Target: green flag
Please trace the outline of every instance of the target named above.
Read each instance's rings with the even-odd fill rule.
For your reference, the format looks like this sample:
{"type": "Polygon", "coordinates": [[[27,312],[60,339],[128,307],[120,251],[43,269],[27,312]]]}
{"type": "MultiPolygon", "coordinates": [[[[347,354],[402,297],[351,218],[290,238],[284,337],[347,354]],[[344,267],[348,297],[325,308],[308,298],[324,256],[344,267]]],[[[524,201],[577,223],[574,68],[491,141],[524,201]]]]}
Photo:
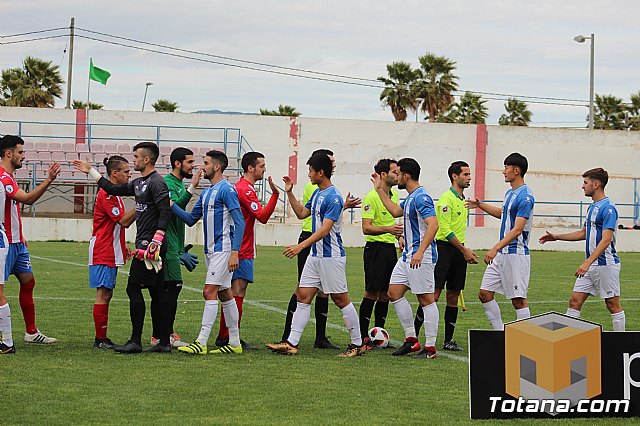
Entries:
{"type": "Polygon", "coordinates": [[[100,83],[106,85],[108,78],[112,75],[108,71],[94,66],[91,57],[90,62],[89,79],[100,83]]]}

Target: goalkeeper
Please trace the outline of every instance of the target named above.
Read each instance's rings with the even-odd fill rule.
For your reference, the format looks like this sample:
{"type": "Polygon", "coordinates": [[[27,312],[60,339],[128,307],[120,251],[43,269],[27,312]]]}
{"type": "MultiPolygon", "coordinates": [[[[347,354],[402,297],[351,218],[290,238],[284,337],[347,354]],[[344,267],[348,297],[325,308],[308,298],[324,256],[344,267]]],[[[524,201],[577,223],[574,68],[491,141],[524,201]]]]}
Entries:
{"type": "Polygon", "coordinates": [[[135,195],[136,209],[136,225],[137,231],[134,256],[131,264],[126,292],[130,301],[130,314],[132,325],[132,336],[126,344],[113,346],[114,351],[121,353],[142,353],[141,341],[146,307],[142,289],[147,288],[151,297],[151,315],[154,329],[158,332],[159,344],[150,348],[146,352],[172,352],[169,337],[169,309],[162,268],[162,261],[167,251],[167,246],[163,242],[170,215],[169,193],[165,182],[155,169],[155,164],[159,154],[159,147],[151,142],[141,142],[134,146],[134,170],[140,172],[141,176],[125,184],[114,184],[100,175],[87,161],[75,160],[73,162],[75,168],[85,173],[110,195],[128,196],[135,195]]]}
{"type": "MultiPolygon", "coordinates": [[[[190,272],[196,267],[199,261],[196,255],[189,253],[192,245],[184,246],[185,238],[185,223],[176,216],[172,214],[167,227],[164,243],[167,247],[166,257],[163,258],[164,278],[169,307],[169,321],[170,343],[173,348],[189,345],[182,341],[179,334],[174,330],[174,325],[177,309],[178,298],[182,288],[183,282],[180,263],[190,272]]],[[[201,172],[193,173],[195,165],[194,152],[187,148],[179,147],[171,151],[170,158],[172,166],[171,172],[164,177],[169,193],[170,200],[185,209],[200,182],[201,172]],[[192,179],[190,186],[186,190],[183,182],[185,178],[192,179]]],[[[159,344],[158,331],[154,327],[151,345],[159,344]]]]}

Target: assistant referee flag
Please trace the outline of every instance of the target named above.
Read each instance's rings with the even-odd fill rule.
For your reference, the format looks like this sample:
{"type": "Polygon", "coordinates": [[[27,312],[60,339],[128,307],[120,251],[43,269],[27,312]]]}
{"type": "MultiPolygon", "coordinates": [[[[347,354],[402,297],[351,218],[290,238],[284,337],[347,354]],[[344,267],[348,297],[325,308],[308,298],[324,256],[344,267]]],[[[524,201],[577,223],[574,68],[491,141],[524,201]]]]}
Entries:
{"type": "Polygon", "coordinates": [[[107,81],[111,75],[108,71],[94,66],[91,57],[90,60],[89,79],[100,83],[106,85],[107,81]]]}

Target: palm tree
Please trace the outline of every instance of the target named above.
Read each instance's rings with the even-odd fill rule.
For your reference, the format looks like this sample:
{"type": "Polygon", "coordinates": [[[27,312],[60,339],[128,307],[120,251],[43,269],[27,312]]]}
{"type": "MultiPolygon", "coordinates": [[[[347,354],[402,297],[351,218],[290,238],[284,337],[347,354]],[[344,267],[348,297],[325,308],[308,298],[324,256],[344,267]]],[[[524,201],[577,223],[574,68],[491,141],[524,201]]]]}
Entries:
{"type": "Polygon", "coordinates": [[[296,111],[296,107],[289,105],[284,105],[280,104],[277,111],[275,110],[271,110],[264,108],[260,108],[260,114],[270,116],[280,116],[297,117],[301,115],[301,112],[296,111]]]}
{"type": "Polygon", "coordinates": [[[158,99],[154,104],[153,102],[152,106],[156,112],[176,112],[179,107],[179,105],[175,102],[173,102],[167,99],[158,99]]]}
{"type": "Polygon", "coordinates": [[[457,83],[458,77],[452,73],[456,69],[455,62],[443,56],[438,56],[427,52],[425,55],[418,58],[420,63],[419,77],[414,92],[417,98],[423,99],[420,105],[420,110],[426,113],[430,122],[436,121],[437,117],[449,109],[454,100],[453,92],[457,91],[458,85],[457,83]]]}
{"type": "Polygon", "coordinates": [[[506,104],[504,104],[507,114],[500,115],[499,122],[500,125],[515,126],[528,126],[531,121],[532,116],[532,112],[528,110],[528,106],[526,102],[520,101],[514,98],[509,98],[506,104]]]}
{"type": "Polygon", "coordinates": [[[462,96],[460,97],[460,101],[451,105],[449,109],[436,118],[436,122],[449,123],[474,124],[484,124],[488,115],[488,109],[484,104],[488,101],[482,99],[481,95],[477,95],[471,92],[467,92],[462,96]]]}
{"type": "Polygon", "coordinates": [[[408,62],[398,61],[387,65],[387,69],[388,77],[378,77],[377,80],[383,82],[386,87],[381,91],[380,98],[384,107],[389,106],[396,121],[405,121],[407,117],[407,110],[416,110],[418,106],[415,94],[413,88],[419,75],[418,71],[413,69],[408,62]]]}
{"type": "MultiPolygon", "coordinates": [[[[72,104],[72,109],[87,109],[87,102],[86,104],[85,102],[78,100],[74,100],[72,104]]],[[[89,102],[89,107],[88,109],[93,110],[102,110],[104,105],[91,102],[89,102]]]]}
{"type": "Polygon", "coordinates": [[[613,130],[620,130],[626,128],[625,121],[627,114],[627,107],[623,104],[623,100],[613,95],[600,95],[596,94],[594,113],[594,129],[613,130]]]}
{"type": "Polygon", "coordinates": [[[640,130],[640,90],[630,96],[631,104],[628,108],[629,118],[629,130],[636,131],[640,130]]]}
{"type": "Polygon", "coordinates": [[[53,65],[51,61],[46,61],[35,57],[27,56],[23,61],[22,68],[15,68],[3,70],[0,82],[0,92],[7,106],[36,107],[40,108],[53,107],[55,103],[55,98],[61,98],[63,80],[59,70],[59,66],[53,65]]]}

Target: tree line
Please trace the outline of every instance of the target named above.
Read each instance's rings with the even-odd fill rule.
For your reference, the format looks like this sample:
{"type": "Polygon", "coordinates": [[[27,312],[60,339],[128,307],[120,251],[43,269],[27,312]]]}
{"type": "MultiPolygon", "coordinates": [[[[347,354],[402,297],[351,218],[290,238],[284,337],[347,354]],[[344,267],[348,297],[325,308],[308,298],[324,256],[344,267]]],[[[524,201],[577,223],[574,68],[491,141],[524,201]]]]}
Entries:
{"type": "MultiPolygon", "coordinates": [[[[406,121],[409,112],[425,114],[424,119],[430,122],[476,124],[484,124],[488,115],[487,100],[478,94],[466,92],[456,101],[454,94],[458,89],[458,77],[455,73],[457,63],[448,58],[428,53],[418,58],[419,68],[414,69],[407,61],[397,61],[387,65],[387,75],[377,79],[385,85],[379,97],[384,108],[389,107],[396,121],[406,121]]],[[[3,69],[0,80],[0,106],[51,108],[55,106],[55,99],[61,99],[64,81],[58,65],[42,59],[26,56],[20,67],[3,69]]],[[[594,128],[609,130],[640,130],[640,90],[630,96],[631,103],[624,103],[622,99],[613,95],[596,95],[594,111],[594,128]]],[[[505,113],[499,117],[499,125],[526,126],[531,123],[532,115],[527,103],[511,97],[505,104],[505,113]]],[[[302,115],[294,106],[281,104],[276,111],[260,107],[260,115],[295,116],[302,115]]],[[[151,105],[158,112],[177,112],[180,105],[168,99],[159,99],[151,105]]],[[[73,109],[103,109],[103,105],[91,102],[87,104],[79,100],[73,100],[73,109]]]]}

